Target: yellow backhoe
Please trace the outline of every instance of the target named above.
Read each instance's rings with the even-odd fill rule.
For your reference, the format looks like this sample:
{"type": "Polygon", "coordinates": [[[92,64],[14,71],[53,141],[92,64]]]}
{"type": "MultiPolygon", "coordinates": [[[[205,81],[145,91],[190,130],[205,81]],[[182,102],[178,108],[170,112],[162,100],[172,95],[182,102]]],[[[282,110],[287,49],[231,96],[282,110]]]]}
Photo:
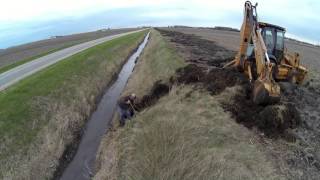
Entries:
{"type": "Polygon", "coordinates": [[[225,67],[231,67],[229,66],[237,67],[240,71],[245,73],[253,85],[252,96],[254,104],[267,104],[279,101],[280,97],[280,87],[277,81],[287,81],[298,84],[302,83],[307,73],[307,69],[300,64],[300,57],[298,53],[289,53],[285,47],[284,40],[285,28],[267,23],[258,22],[257,8],[257,4],[252,5],[250,1],[246,1],[244,9],[244,18],[240,34],[240,48],[234,60],[225,65],[225,67]]]}

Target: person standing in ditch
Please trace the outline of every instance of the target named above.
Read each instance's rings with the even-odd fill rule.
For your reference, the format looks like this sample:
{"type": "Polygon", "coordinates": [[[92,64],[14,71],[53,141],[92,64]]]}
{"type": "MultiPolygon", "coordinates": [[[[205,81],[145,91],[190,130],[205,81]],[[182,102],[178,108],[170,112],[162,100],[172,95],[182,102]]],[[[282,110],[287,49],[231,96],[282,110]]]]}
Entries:
{"type": "Polygon", "coordinates": [[[119,99],[118,104],[118,109],[120,117],[120,126],[124,126],[126,120],[131,118],[134,114],[134,102],[136,98],[136,96],[133,92],[133,94],[126,96],[123,97],[119,99]]]}

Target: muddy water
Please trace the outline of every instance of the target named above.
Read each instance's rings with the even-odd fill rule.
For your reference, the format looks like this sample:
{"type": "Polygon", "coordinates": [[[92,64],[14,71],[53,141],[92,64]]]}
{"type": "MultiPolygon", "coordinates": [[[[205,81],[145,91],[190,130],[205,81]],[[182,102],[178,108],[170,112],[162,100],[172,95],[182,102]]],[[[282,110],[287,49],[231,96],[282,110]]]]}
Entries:
{"type": "Polygon", "coordinates": [[[127,82],[127,81],[131,74],[135,65],[135,61],[141,53],[145,46],[148,40],[149,32],[143,42],[139,46],[136,52],[129,58],[127,62],[123,67],[119,74],[117,79],[113,85],[106,91],[98,105],[96,111],[92,115],[85,128],[85,132],[81,140],[77,151],[73,159],[64,172],[60,180],[85,180],[89,179],[93,172],[92,169],[96,156],[97,151],[101,140],[103,136],[107,131],[108,125],[112,118],[115,111],[117,105],[117,101],[127,82]]]}

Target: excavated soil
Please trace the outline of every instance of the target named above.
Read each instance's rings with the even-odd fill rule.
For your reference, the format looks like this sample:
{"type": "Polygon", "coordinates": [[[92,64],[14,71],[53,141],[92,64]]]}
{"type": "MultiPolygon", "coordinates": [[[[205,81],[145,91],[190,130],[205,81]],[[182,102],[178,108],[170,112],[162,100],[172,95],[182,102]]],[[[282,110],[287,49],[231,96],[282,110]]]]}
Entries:
{"type": "Polygon", "coordinates": [[[177,50],[180,55],[189,63],[189,65],[176,71],[176,76],[172,77],[167,85],[169,90],[172,84],[192,84],[196,87],[207,90],[214,95],[218,95],[228,87],[240,86],[239,90],[234,94],[231,102],[221,102],[223,108],[232,114],[236,121],[251,129],[257,129],[258,136],[261,136],[261,144],[265,146],[265,150],[278,162],[284,162],[279,166],[280,170],[289,179],[319,179],[320,175],[320,113],[319,109],[320,95],[319,84],[316,79],[309,78],[308,82],[301,86],[295,86],[288,83],[284,83],[280,82],[281,88],[281,99],[279,103],[266,106],[258,106],[252,103],[251,98],[250,85],[246,78],[240,73],[232,69],[222,69],[221,67],[235,56],[235,52],[218,46],[215,42],[202,39],[192,34],[186,34],[172,30],[157,29],[177,50]],[[278,141],[274,141],[273,138],[280,138],[288,142],[278,141]],[[265,135],[270,138],[264,138],[265,135]],[[290,144],[294,141],[294,145],[290,144]]]}
{"type": "Polygon", "coordinates": [[[264,106],[258,106],[252,102],[250,88],[246,84],[241,91],[235,95],[233,101],[230,103],[222,103],[222,107],[227,111],[231,112],[238,123],[243,123],[246,127],[251,128],[256,127],[266,135],[273,138],[281,137],[288,138],[287,140],[291,141],[295,141],[294,137],[287,133],[287,129],[291,129],[295,128],[299,125],[301,121],[300,114],[292,103],[280,102],[276,104],[272,105],[264,106]]]}
{"type": "Polygon", "coordinates": [[[212,95],[216,95],[222,92],[225,88],[230,87],[237,85],[244,85],[248,83],[246,78],[240,73],[231,69],[212,68],[211,70],[207,70],[194,64],[190,64],[185,67],[178,69],[176,73],[176,76],[171,78],[171,81],[176,83],[179,84],[186,84],[201,83],[201,86],[205,87],[212,95]]]}
{"type": "Polygon", "coordinates": [[[278,137],[284,135],[286,129],[291,128],[296,128],[300,121],[300,116],[295,106],[291,103],[280,102],[278,104],[266,106],[258,106],[252,102],[250,95],[251,95],[248,79],[241,73],[233,69],[228,69],[212,68],[209,72],[205,72],[204,68],[196,66],[195,64],[190,64],[183,68],[177,70],[176,76],[170,80],[176,84],[194,84],[202,89],[205,89],[213,95],[217,95],[224,91],[228,87],[239,86],[243,88],[240,92],[235,94],[232,102],[222,102],[222,107],[227,111],[231,112],[236,121],[245,125],[246,127],[251,128],[256,127],[270,137],[278,137]]]}
{"type": "Polygon", "coordinates": [[[172,84],[167,84],[160,82],[162,81],[157,81],[153,86],[148,94],[143,96],[142,98],[137,100],[134,104],[134,107],[137,112],[141,111],[147,107],[151,106],[155,104],[159,98],[169,93],[169,92],[171,85],[172,84]]]}
{"type": "Polygon", "coordinates": [[[295,128],[300,122],[300,116],[294,105],[289,103],[281,102],[279,104],[266,106],[256,106],[251,100],[250,84],[245,76],[241,73],[234,69],[222,69],[223,65],[231,60],[234,56],[235,52],[226,49],[217,45],[215,42],[202,39],[194,35],[189,35],[178,32],[158,29],[162,34],[170,40],[177,48],[179,52],[190,52],[182,56],[191,64],[177,70],[176,76],[171,78],[171,82],[178,84],[196,84],[209,91],[213,95],[217,95],[224,91],[226,87],[241,86],[244,91],[235,94],[232,102],[222,102],[222,107],[227,111],[231,112],[234,118],[239,122],[250,128],[256,127],[269,137],[278,137],[285,133],[287,128],[295,128]]]}

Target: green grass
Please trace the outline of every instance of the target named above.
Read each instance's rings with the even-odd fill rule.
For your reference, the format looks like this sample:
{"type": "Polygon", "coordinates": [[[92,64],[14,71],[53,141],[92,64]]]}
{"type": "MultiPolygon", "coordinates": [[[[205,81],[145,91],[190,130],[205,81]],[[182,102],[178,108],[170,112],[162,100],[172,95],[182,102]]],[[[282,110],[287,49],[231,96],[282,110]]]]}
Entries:
{"type": "Polygon", "coordinates": [[[47,109],[48,103],[54,103],[68,107],[77,107],[69,111],[81,111],[85,105],[94,105],[94,97],[98,96],[111,79],[114,73],[117,73],[126,58],[142,39],[146,31],[143,31],[121,37],[96,46],[72,56],[49,67],[23,80],[0,93],[0,139],[1,143],[0,148],[0,161],[14,155],[18,152],[24,152],[28,147],[28,145],[34,141],[39,131],[47,124],[55,119],[56,114],[52,113],[47,109]],[[45,100],[44,105],[42,100],[45,100]]]}

